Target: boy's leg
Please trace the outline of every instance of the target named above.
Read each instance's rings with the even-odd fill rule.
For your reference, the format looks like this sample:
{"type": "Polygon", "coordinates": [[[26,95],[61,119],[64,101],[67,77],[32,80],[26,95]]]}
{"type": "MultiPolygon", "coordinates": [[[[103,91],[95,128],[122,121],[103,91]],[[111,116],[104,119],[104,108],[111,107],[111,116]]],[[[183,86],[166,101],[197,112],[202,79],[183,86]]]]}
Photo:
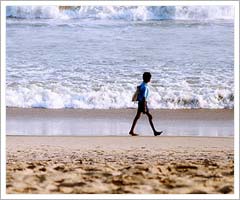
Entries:
{"type": "Polygon", "coordinates": [[[149,122],[154,133],[155,132],[156,132],[155,128],[152,121],[152,115],[148,112],[146,112],[147,117],[148,115],[149,122]]]}
{"type": "Polygon", "coordinates": [[[138,119],[140,118],[141,114],[141,113],[142,112],[138,111],[133,121],[133,123],[129,133],[130,135],[134,135],[134,129],[138,119]]]}
{"type": "Polygon", "coordinates": [[[148,115],[149,122],[153,131],[155,136],[159,135],[163,132],[162,131],[158,132],[158,130],[157,132],[153,124],[152,119],[152,115],[148,112],[146,112],[147,117],[148,115]]]}

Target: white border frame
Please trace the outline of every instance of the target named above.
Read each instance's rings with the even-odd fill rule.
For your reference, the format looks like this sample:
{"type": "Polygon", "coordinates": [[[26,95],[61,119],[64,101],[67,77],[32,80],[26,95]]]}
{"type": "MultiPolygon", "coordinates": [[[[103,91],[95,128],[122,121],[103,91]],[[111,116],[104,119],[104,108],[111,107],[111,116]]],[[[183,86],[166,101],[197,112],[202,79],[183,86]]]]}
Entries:
{"type": "Polygon", "coordinates": [[[6,199],[144,199],[195,199],[239,199],[239,1],[121,1],[51,1],[1,1],[1,198],[6,199]],[[6,194],[6,122],[6,106],[5,97],[6,69],[6,6],[12,6],[15,5],[58,5],[75,6],[80,5],[84,6],[91,5],[113,5],[117,6],[121,5],[128,6],[134,5],[151,6],[158,6],[197,5],[231,5],[235,7],[234,32],[234,86],[235,92],[234,99],[234,194],[173,194],[112,194],[52,194],[6,194]]]}

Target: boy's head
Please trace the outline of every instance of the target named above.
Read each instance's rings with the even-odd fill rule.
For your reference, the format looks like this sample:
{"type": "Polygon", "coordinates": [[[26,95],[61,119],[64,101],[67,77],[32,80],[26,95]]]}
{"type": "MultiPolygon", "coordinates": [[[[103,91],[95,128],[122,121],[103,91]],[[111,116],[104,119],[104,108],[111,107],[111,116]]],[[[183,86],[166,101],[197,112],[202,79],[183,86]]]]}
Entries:
{"type": "Polygon", "coordinates": [[[146,83],[150,82],[151,78],[151,73],[149,72],[144,72],[143,75],[143,81],[146,83]]]}

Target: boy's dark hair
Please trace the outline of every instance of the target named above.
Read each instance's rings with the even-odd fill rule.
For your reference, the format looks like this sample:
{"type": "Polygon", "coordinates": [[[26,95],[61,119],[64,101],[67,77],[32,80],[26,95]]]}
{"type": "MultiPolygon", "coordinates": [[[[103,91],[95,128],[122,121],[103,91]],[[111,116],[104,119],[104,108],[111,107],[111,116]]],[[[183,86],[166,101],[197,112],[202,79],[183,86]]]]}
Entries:
{"type": "Polygon", "coordinates": [[[147,83],[148,82],[150,81],[151,77],[151,73],[149,72],[144,72],[143,75],[143,81],[147,83]]]}

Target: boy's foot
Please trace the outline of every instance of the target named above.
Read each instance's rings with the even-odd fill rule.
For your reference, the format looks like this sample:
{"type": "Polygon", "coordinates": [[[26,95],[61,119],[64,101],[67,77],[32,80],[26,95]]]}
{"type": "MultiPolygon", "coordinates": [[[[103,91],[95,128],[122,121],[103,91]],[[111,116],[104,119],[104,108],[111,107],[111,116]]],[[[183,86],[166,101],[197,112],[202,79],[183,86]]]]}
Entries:
{"type": "Polygon", "coordinates": [[[158,131],[154,132],[154,136],[158,136],[162,134],[163,132],[164,131],[156,132],[158,131]]]}
{"type": "Polygon", "coordinates": [[[138,136],[138,134],[131,132],[129,132],[129,135],[134,136],[138,136]]]}

